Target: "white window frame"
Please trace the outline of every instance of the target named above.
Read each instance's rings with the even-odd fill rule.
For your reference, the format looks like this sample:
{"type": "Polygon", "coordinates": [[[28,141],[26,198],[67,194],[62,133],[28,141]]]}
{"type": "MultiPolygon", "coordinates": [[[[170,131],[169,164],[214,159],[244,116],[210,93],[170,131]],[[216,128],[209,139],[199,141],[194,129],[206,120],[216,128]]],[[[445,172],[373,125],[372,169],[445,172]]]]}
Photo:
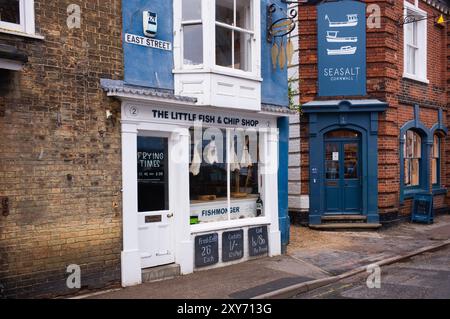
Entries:
{"type": "MultiPolygon", "coordinates": [[[[203,65],[184,65],[183,46],[182,6],[182,0],[174,0],[174,22],[175,26],[174,43],[174,57],[175,73],[191,72],[194,71],[202,73],[214,73],[261,81],[261,59],[260,55],[261,49],[261,34],[260,11],[261,5],[260,1],[252,0],[252,27],[253,38],[251,48],[251,71],[245,71],[216,65],[215,56],[216,43],[215,35],[216,25],[222,25],[220,22],[216,23],[216,17],[215,12],[216,2],[209,0],[201,0],[202,6],[203,46],[203,65]]],[[[243,29],[236,27],[232,27],[238,31],[243,31],[243,29]]]]}
{"type": "Polygon", "coordinates": [[[408,73],[408,62],[409,58],[408,53],[408,45],[407,40],[408,28],[408,24],[404,24],[404,70],[403,77],[425,83],[429,83],[427,76],[427,51],[427,19],[428,15],[427,12],[418,7],[419,2],[417,1],[413,4],[407,1],[404,1],[404,16],[415,15],[424,20],[422,20],[417,22],[417,55],[415,59],[415,74],[408,73]]]}
{"type": "Polygon", "coordinates": [[[19,35],[23,34],[24,35],[28,35],[35,36],[35,11],[34,0],[19,0],[20,18],[20,24],[11,23],[2,21],[0,21],[0,32],[5,33],[14,33],[19,35]]]}

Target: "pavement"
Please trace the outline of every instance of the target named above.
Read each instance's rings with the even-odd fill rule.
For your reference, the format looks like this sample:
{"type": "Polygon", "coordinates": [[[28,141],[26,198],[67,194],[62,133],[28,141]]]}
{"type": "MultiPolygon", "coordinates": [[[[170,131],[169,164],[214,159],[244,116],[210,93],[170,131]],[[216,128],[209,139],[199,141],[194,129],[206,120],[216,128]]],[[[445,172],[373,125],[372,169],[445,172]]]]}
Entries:
{"type": "MultiPolygon", "coordinates": [[[[288,254],[278,257],[255,260],[223,268],[197,272],[193,274],[176,278],[89,296],[86,298],[97,299],[243,299],[258,298],[262,295],[268,294],[291,287],[306,285],[316,288],[328,284],[329,279],[344,275],[357,269],[380,261],[393,260],[416,251],[425,247],[432,247],[444,243],[450,239],[450,215],[437,216],[433,225],[403,223],[398,226],[376,231],[364,232],[327,232],[315,231],[308,228],[293,226],[291,230],[291,243],[288,248],[288,254]]],[[[444,267],[450,268],[448,261],[444,267]]]]}

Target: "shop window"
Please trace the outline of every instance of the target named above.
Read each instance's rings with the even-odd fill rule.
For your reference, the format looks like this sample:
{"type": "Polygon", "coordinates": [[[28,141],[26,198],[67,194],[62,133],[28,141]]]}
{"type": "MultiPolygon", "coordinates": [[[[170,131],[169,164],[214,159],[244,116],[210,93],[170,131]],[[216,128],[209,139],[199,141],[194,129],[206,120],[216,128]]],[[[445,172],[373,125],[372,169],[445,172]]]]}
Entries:
{"type": "Polygon", "coordinates": [[[192,224],[225,221],[265,216],[262,210],[263,203],[259,195],[259,134],[255,131],[236,130],[232,129],[228,130],[215,128],[203,129],[191,128],[191,135],[190,191],[192,224]]]}
{"type": "Polygon", "coordinates": [[[419,134],[409,129],[406,134],[406,139],[404,149],[404,183],[406,187],[416,187],[420,186],[420,172],[422,156],[422,140],[419,134]]]}
{"type": "Polygon", "coordinates": [[[432,183],[435,187],[440,185],[440,163],[441,145],[441,141],[439,136],[438,135],[434,135],[434,139],[433,144],[431,155],[432,155],[431,159],[432,177],[432,183]]]}
{"type": "Polygon", "coordinates": [[[168,138],[138,136],[137,157],[138,183],[138,212],[153,212],[169,210],[169,179],[168,142],[168,138]]]}
{"type": "Polygon", "coordinates": [[[25,33],[34,34],[34,0],[0,0],[0,29],[25,33]]]}
{"type": "Polygon", "coordinates": [[[183,55],[184,65],[189,66],[203,65],[203,23],[201,13],[202,15],[202,0],[182,0],[182,17],[183,39],[183,55]]]}
{"type": "Polygon", "coordinates": [[[408,18],[408,22],[404,26],[404,77],[412,78],[419,81],[428,82],[427,77],[427,19],[427,13],[417,7],[406,1],[405,2],[405,14],[408,18]]]}
{"type": "Polygon", "coordinates": [[[251,47],[254,34],[252,28],[251,0],[216,0],[216,65],[251,72],[251,47]]]}

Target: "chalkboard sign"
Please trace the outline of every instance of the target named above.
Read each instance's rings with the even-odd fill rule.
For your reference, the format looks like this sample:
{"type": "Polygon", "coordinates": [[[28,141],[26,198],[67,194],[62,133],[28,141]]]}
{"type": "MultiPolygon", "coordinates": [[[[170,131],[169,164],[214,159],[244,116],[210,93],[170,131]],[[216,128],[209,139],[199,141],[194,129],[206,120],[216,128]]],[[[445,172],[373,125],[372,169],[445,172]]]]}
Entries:
{"type": "Polygon", "coordinates": [[[249,254],[251,257],[258,256],[267,255],[269,250],[268,231],[267,225],[263,227],[251,228],[248,233],[249,234],[248,238],[249,242],[249,254]]]}
{"type": "Polygon", "coordinates": [[[228,262],[236,260],[242,259],[244,255],[244,233],[242,229],[238,231],[224,232],[222,236],[222,262],[228,262]]]}
{"type": "Polygon", "coordinates": [[[217,233],[213,234],[198,236],[195,239],[195,267],[204,267],[216,264],[219,260],[218,243],[219,238],[217,233]]]}
{"type": "Polygon", "coordinates": [[[412,222],[418,222],[433,223],[434,216],[433,215],[433,195],[429,194],[417,194],[414,198],[412,216],[412,222]]]}

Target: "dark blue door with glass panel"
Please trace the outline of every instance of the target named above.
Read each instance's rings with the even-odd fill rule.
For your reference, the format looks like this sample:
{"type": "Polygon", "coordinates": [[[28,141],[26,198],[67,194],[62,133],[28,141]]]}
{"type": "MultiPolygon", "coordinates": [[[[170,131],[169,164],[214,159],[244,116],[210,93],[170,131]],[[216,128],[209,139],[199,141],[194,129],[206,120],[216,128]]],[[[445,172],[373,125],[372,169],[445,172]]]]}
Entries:
{"type": "Polygon", "coordinates": [[[362,213],[361,201],[362,193],[361,167],[360,154],[360,135],[354,131],[344,130],[329,132],[325,137],[325,162],[325,214],[358,214],[362,213]]]}

